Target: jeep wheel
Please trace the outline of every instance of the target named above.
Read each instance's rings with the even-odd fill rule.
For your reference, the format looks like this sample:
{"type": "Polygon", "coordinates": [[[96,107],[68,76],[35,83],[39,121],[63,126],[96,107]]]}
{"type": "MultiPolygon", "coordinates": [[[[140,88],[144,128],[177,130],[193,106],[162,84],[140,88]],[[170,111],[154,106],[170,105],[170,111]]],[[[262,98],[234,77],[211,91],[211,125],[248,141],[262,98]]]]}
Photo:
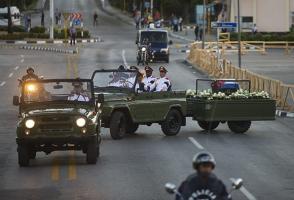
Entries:
{"type": "Polygon", "coordinates": [[[163,132],[166,136],[173,136],[178,134],[181,128],[182,122],[182,117],[181,113],[177,110],[175,109],[171,109],[167,115],[165,121],[161,124],[161,128],[163,132]]]}
{"type": "Polygon", "coordinates": [[[134,134],[137,130],[139,126],[139,124],[135,123],[129,123],[126,129],[126,133],[130,134],[134,134]]]}
{"type": "Polygon", "coordinates": [[[126,132],[126,127],[127,123],[126,117],[124,113],[120,111],[115,111],[112,115],[110,122],[110,132],[112,139],[116,140],[121,139],[125,136],[126,132]]]}
{"type": "Polygon", "coordinates": [[[18,162],[20,167],[25,167],[29,165],[29,158],[30,160],[29,150],[27,146],[28,145],[18,145],[18,150],[17,148],[18,154],[18,162]]]}
{"type": "Polygon", "coordinates": [[[220,122],[218,121],[214,121],[210,122],[206,121],[198,121],[198,125],[203,129],[207,131],[216,129],[218,126],[220,122]]]}
{"type": "Polygon", "coordinates": [[[86,159],[88,164],[96,164],[97,160],[98,153],[97,150],[98,152],[97,144],[98,146],[96,139],[88,143],[87,148],[86,159]]]}
{"type": "Polygon", "coordinates": [[[251,121],[228,121],[228,126],[231,131],[235,133],[243,133],[247,132],[250,129],[251,125],[251,121]]]}

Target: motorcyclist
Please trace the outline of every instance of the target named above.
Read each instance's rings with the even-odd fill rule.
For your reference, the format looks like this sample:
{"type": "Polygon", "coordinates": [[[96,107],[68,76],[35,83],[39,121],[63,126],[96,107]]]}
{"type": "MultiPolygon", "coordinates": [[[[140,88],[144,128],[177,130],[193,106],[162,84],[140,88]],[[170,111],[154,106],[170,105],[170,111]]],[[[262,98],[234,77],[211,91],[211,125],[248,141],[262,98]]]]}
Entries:
{"type": "Polygon", "coordinates": [[[28,67],[30,68],[27,68],[26,72],[28,73],[22,77],[21,80],[23,82],[27,80],[37,80],[40,78],[34,73],[34,69],[32,67],[28,67]]]}
{"type": "Polygon", "coordinates": [[[215,160],[211,153],[206,152],[202,152],[195,155],[193,159],[193,167],[197,172],[189,176],[181,185],[179,189],[179,193],[183,196],[176,195],[176,200],[201,200],[205,199],[210,200],[231,200],[231,198],[227,191],[225,186],[223,182],[219,179],[212,172],[216,165],[215,160]]]}

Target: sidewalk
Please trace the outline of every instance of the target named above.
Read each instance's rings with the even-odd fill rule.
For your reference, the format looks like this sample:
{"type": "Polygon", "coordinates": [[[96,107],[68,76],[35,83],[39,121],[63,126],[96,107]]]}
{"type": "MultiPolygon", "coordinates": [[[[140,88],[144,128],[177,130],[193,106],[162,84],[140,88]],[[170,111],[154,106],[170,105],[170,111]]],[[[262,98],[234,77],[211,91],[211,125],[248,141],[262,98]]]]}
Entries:
{"type": "MultiPolygon", "coordinates": [[[[183,31],[174,32],[170,31],[170,35],[173,37],[184,40],[190,42],[195,42],[195,37],[194,28],[191,26],[184,26],[184,27],[183,31]]],[[[205,41],[211,42],[212,41],[216,41],[216,36],[213,34],[207,34],[206,33],[205,38],[206,36],[205,41]]]]}

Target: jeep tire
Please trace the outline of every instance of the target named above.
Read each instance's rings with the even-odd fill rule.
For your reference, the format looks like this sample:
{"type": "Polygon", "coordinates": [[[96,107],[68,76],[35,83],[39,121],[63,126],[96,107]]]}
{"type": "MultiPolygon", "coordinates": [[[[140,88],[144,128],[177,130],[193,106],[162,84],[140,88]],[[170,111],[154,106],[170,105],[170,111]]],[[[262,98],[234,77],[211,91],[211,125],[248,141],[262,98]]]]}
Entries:
{"type": "Polygon", "coordinates": [[[29,165],[29,158],[30,160],[29,150],[28,146],[24,144],[19,144],[17,149],[18,153],[18,162],[20,167],[25,167],[29,165]]]}
{"type": "Polygon", "coordinates": [[[207,131],[216,129],[219,125],[220,122],[218,121],[210,121],[212,122],[204,121],[197,121],[199,126],[204,130],[205,130],[207,131]]]}
{"type": "Polygon", "coordinates": [[[31,149],[29,152],[29,158],[31,159],[35,159],[36,157],[36,151],[31,149]]]}
{"type": "Polygon", "coordinates": [[[97,141],[96,139],[92,141],[91,141],[87,144],[87,148],[86,159],[88,164],[96,164],[98,155],[99,155],[98,151],[99,149],[97,148],[98,144],[97,145],[97,141]]]}
{"type": "Polygon", "coordinates": [[[137,130],[139,126],[139,124],[130,122],[129,124],[128,122],[128,125],[126,129],[126,133],[130,134],[134,134],[137,130]]]}
{"type": "Polygon", "coordinates": [[[162,122],[161,127],[161,128],[163,132],[166,136],[173,136],[178,134],[181,128],[182,122],[182,116],[180,112],[176,109],[171,109],[168,113],[166,117],[165,121],[162,122]]]}
{"type": "Polygon", "coordinates": [[[121,139],[125,136],[127,128],[127,121],[126,117],[124,113],[120,111],[115,111],[112,115],[110,121],[110,134],[112,138],[112,139],[117,140],[121,139]]]}
{"type": "Polygon", "coordinates": [[[251,121],[228,121],[227,123],[230,130],[235,133],[239,133],[238,134],[247,132],[250,128],[251,126],[251,121]]]}

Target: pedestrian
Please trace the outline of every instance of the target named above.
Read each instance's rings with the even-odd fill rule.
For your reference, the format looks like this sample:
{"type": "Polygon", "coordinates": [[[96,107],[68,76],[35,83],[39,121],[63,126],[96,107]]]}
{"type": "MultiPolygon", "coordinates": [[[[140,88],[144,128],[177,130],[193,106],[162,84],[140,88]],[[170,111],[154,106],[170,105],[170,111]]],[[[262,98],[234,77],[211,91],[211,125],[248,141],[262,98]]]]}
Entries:
{"type": "Polygon", "coordinates": [[[45,15],[44,14],[44,10],[42,10],[41,17],[41,26],[44,27],[44,21],[45,15]]]}
{"type": "Polygon", "coordinates": [[[31,15],[28,15],[27,21],[28,25],[28,33],[30,31],[31,27],[31,15]]]}
{"type": "Polygon", "coordinates": [[[58,15],[58,24],[61,25],[61,20],[62,14],[59,10],[58,15]]]}
{"type": "Polygon", "coordinates": [[[175,15],[172,20],[173,27],[173,31],[176,32],[178,32],[178,22],[179,22],[177,17],[175,15]]]}
{"type": "Polygon", "coordinates": [[[70,29],[70,45],[75,45],[76,35],[76,30],[73,24],[72,25],[70,29]]]}
{"type": "Polygon", "coordinates": [[[196,171],[196,173],[191,174],[181,185],[179,188],[179,192],[182,196],[177,195],[175,200],[201,199],[205,199],[226,200],[231,200],[231,197],[227,191],[226,187],[222,181],[213,173],[214,168],[216,167],[216,163],[214,157],[210,153],[206,152],[200,152],[194,156],[193,161],[193,167],[196,171]]]}
{"type": "Polygon", "coordinates": [[[195,26],[194,32],[195,34],[195,41],[198,41],[199,35],[199,27],[197,23],[195,26]]]}
{"type": "Polygon", "coordinates": [[[258,31],[256,24],[255,23],[252,29],[252,32],[254,36],[258,31]]]}
{"type": "Polygon", "coordinates": [[[97,26],[98,24],[98,16],[97,12],[94,12],[93,19],[93,26],[97,26]]]}
{"type": "Polygon", "coordinates": [[[199,39],[201,42],[203,35],[203,27],[201,27],[199,31],[199,39]]]}
{"type": "Polygon", "coordinates": [[[182,33],[183,27],[183,18],[181,17],[180,16],[178,21],[179,25],[179,28],[182,33]]]}
{"type": "Polygon", "coordinates": [[[137,31],[140,27],[141,17],[141,12],[139,11],[135,11],[135,15],[134,18],[136,26],[137,31]]]}

